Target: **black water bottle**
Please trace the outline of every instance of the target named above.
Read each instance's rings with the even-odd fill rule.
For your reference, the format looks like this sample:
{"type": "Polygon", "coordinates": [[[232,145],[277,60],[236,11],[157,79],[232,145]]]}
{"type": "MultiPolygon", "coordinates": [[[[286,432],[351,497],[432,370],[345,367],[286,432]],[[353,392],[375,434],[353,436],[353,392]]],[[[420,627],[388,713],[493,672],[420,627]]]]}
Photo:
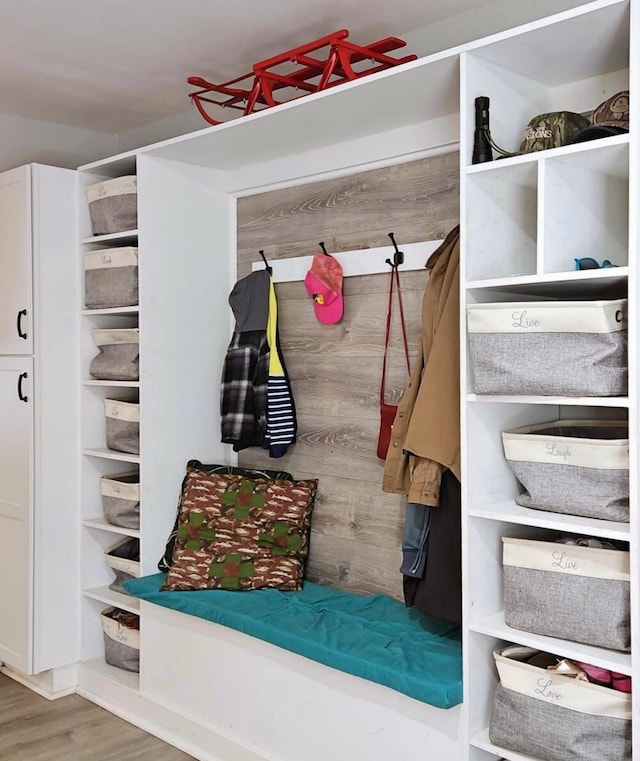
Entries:
{"type": "Polygon", "coordinates": [[[489,97],[485,96],[475,97],[475,122],[474,143],[472,157],[472,164],[476,164],[494,160],[490,143],[489,106],[490,102],[489,97]]]}

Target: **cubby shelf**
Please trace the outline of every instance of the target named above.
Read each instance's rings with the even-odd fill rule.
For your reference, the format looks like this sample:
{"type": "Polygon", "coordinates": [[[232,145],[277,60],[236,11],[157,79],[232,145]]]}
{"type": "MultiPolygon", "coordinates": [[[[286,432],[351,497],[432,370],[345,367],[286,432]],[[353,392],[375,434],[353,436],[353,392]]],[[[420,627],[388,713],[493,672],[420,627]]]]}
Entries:
{"type": "Polygon", "coordinates": [[[536,527],[583,535],[587,535],[629,542],[631,538],[629,524],[617,522],[586,518],[539,510],[534,510],[518,505],[514,500],[505,502],[476,507],[470,506],[467,513],[470,517],[536,527]]]}
{"type": "Polygon", "coordinates": [[[579,143],[541,151],[537,151],[493,161],[467,166],[466,171],[467,175],[476,175],[489,173],[523,165],[535,163],[545,160],[550,160],[601,151],[616,146],[629,144],[630,138],[629,134],[622,134],[602,139],[579,143]]]}
{"type": "Polygon", "coordinates": [[[116,233],[94,236],[89,236],[81,239],[81,244],[98,244],[115,242],[120,245],[133,243],[137,241],[138,233],[138,229],[116,233]]]}
{"type": "Polygon", "coordinates": [[[112,590],[107,586],[84,590],[84,595],[89,598],[133,613],[139,614],[140,610],[140,603],[139,599],[112,590]]]}
{"type": "Polygon", "coordinates": [[[111,666],[105,662],[104,658],[96,658],[83,661],[80,665],[80,686],[83,687],[84,683],[82,671],[85,669],[89,677],[97,675],[99,677],[106,678],[118,684],[119,685],[135,692],[139,692],[140,683],[139,674],[131,672],[111,666]]]}
{"type": "Polygon", "coordinates": [[[559,292],[559,288],[569,288],[576,293],[579,289],[593,291],[595,287],[602,285],[607,286],[624,285],[629,273],[628,266],[611,268],[603,268],[595,270],[588,270],[525,275],[501,278],[493,278],[473,281],[467,281],[465,286],[467,290],[482,289],[501,290],[515,293],[522,292],[531,293],[536,292],[542,296],[559,292]]]}
{"type": "Polygon", "coordinates": [[[515,395],[479,395],[471,393],[466,395],[466,401],[473,403],[514,404],[556,405],[594,407],[629,408],[629,397],[570,397],[515,395]]]}
{"type": "Polygon", "coordinates": [[[129,307],[123,307],[103,309],[86,309],[82,311],[82,314],[86,316],[101,315],[109,316],[110,315],[114,316],[123,315],[137,315],[139,311],[139,306],[131,306],[129,307]]]}
{"type": "Polygon", "coordinates": [[[125,462],[138,464],[140,461],[140,456],[112,450],[105,448],[93,448],[91,449],[85,449],[83,453],[88,456],[120,461],[125,462]]]}
{"type": "Polygon", "coordinates": [[[517,753],[496,746],[490,743],[488,729],[473,735],[470,740],[470,744],[474,747],[501,757],[505,761],[537,761],[534,757],[517,753]]]}
{"type": "Polygon", "coordinates": [[[595,665],[621,673],[631,674],[631,654],[623,653],[546,636],[538,635],[512,628],[506,625],[503,611],[476,620],[471,619],[468,623],[470,631],[527,646],[568,658],[595,665]]]}
{"type": "Polygon", "coordinates": [[[116,381],[94,380],[86,380],[82,382],[86,386],[108,387],[123,388],[139,388],[140,385],[139,381],[116,381]]]}
{"type": "Polygon", "coordinates": [[[99,517],[97,518],[83,520],[83,525],[90,528],[135,538],[140,538],[140,529],[130,529],[113,525],[107,522],[104,518],[99,517]]]}

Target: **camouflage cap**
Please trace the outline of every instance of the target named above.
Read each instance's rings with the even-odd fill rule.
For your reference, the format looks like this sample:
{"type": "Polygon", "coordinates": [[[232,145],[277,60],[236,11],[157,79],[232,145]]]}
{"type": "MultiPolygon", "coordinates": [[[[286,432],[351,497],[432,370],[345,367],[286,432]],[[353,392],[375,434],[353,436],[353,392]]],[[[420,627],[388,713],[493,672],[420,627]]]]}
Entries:
{"type": "Polygon", "coordinates": [[[629,130],[629,91],[625,90],[617,93],[603,102],[594,109],[591,120],[593,125],[599,126],[618,127],[627,131],[629,130]]]}
{"type": "Polygon", "coordinates": [[[564,146],[572,142],[579,131],[589,126],[589,120],[580,114],[567,111],[540,114],[531,119],[526,128],[519,149],[520,154],[564,146]]]}
{"type": "Polygon", "coordinates": [[[629,132],[629,90],[624,90],[613,95],[598,105],[592,113],[590,125],[578,132],[574,138],[573,142],[580,142],[629,132]]]}

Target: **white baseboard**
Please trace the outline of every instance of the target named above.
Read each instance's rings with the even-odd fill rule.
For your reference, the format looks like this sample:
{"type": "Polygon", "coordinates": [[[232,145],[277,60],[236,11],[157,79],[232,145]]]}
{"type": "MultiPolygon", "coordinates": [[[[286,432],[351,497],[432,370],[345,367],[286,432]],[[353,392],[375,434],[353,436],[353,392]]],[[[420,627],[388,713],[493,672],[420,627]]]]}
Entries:
{"type": "Polygon", "coordinates": [[[77,665],[71,665],[34,675],[25,675],[6,666],[0,666],[0,672],[49,700],[53,700],[76,693],[78,669],[77,665]]]}
{"type": "Polygon", "coordinates": [[[139,691],[128,686],[130,682],[126,672],[122,673],[123,681],[108,676],[110,669],[102,667],[95,668],[91,662],[80,664],[79,671],[77,693],[121,718],[192,756],[200,761],[277,761],[267,756],[261,756],[241,746],[224,736],[191,720],[160,704],[141,695],[139,691]]]}

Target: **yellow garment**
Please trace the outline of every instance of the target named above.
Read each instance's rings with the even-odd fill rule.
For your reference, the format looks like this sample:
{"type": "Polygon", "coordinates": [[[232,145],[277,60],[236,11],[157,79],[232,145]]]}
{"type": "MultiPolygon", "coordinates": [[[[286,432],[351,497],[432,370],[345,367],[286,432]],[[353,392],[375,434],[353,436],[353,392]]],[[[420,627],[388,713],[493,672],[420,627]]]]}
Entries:
{"type": "Polygon", "coordinates": [[[422,341],[409,384],[400,403],[392,431],[390,445],[385,464],[382,487],[385,492],[407,494],[409,502],[434,506],[439,506],[441,475],[448,468],[460,481],[459,340],[459,227],[450,232],[441,246],[432,254],[426,265],[430,273],[423,301],[422,318],[422,341]]]}
{"type": "Polygon", "coordinates": [[[284,371],[278,351],[276,338],[277,332],[277,303],[274,286],[272,278],[269,279],[269,287],[268,318],[266,335],[268,344],[270,349],[269,368],[269,376],[276,377],[284,377],[284,371]]]}

